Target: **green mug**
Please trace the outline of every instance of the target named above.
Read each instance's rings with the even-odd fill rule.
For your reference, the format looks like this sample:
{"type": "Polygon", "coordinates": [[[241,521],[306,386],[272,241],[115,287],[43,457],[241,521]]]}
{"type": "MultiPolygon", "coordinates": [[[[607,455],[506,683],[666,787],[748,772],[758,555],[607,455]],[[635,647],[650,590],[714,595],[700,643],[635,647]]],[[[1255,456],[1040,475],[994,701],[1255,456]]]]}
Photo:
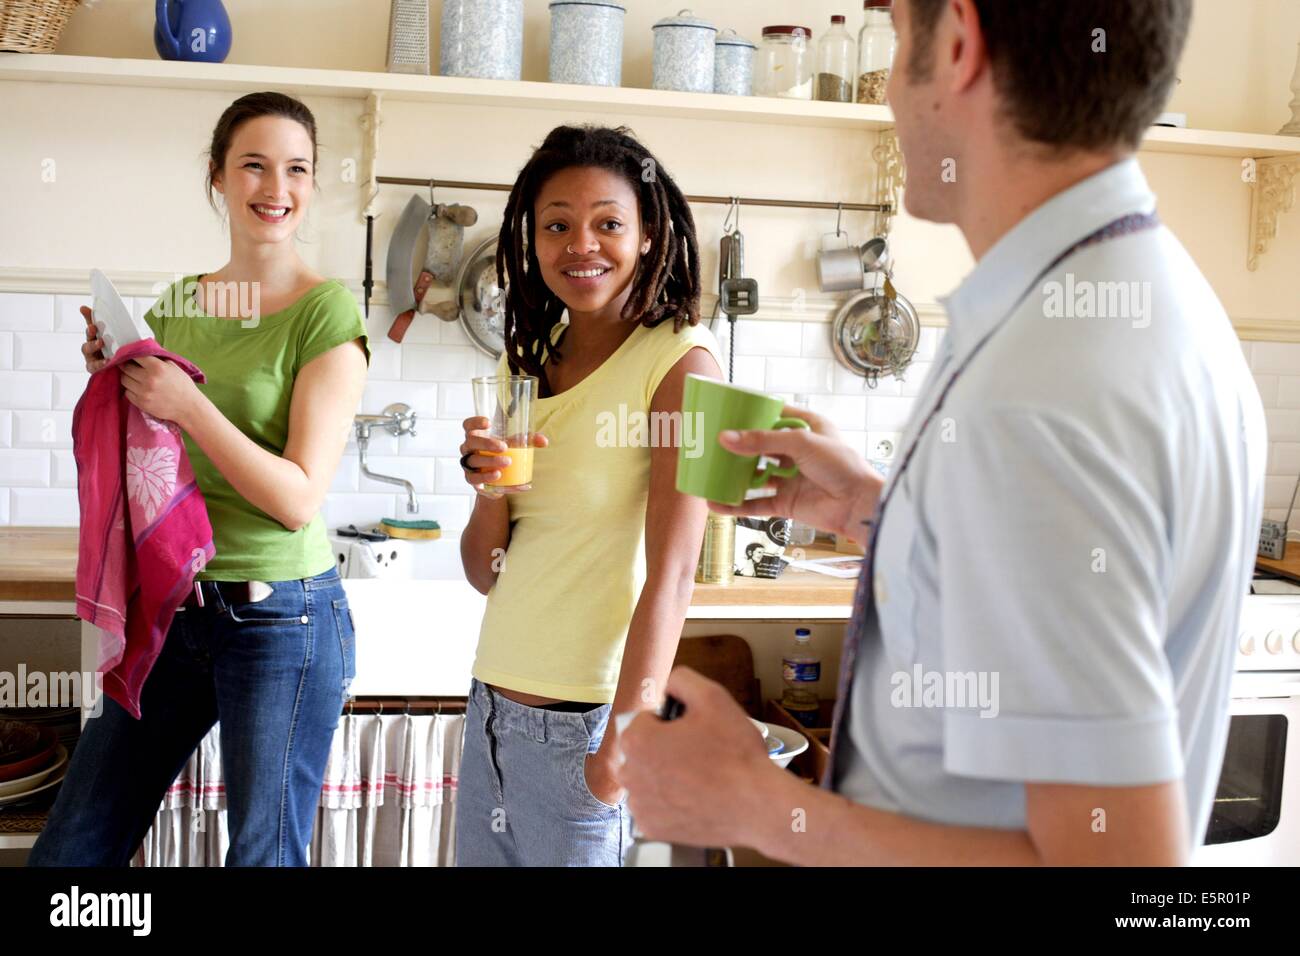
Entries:
{"type": "Polygon", "coordinates": [[[718,443],[719,432],[726,430],[761,430],[810,427],[803,419],[780,417],[785,404],[781,398],[689,373],[684,386],[682,409],[683,417],[682,441],[679,446],[676,487],[679,492],[727,505],[740,505],[748,490],[762,487],[771,476],[794,477],[799,473],[796,466],[758,468],[759,456],[744,456],[728,451],[718,443]]]}

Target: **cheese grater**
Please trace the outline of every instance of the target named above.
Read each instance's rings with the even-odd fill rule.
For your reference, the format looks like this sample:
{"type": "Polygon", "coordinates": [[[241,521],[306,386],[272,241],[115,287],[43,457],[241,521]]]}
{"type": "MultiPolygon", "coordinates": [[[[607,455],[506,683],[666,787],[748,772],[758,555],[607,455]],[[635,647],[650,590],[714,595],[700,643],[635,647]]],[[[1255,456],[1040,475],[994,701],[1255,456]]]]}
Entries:
{"type": "Polygon", "coordinates": [[[429,13],[428,0],[392,0],[387,62],[388,72],[428,75],[430,71],[429,30],[429,13]]]}
{"type": "Polygon", "coordinates": [[[1285,554],[1288,531],[1288,523],[1291,512],[1294,508],[1297,496],[1300,492],[1300,478],[1298,478],[1291,502],[1285,518],[1281,521],[1266,519],[1262,520],[1258,552],[1259,556],[1275,560],[1283,560],[1285,554]]]}

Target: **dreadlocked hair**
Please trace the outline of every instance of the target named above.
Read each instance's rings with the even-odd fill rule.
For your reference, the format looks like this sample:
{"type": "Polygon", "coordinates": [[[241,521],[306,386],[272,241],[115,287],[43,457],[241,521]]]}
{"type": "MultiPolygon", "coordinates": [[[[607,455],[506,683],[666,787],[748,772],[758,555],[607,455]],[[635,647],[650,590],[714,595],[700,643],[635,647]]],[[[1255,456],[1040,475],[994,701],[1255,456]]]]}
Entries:
{"type": "Polygon", "coordinates": [[[504,330],[505,350],[511,374],[537,375],[545,393],[550,391],[542,357],[558,362],[564,333],[554,345],[550,338],[566,307],[545,283],[534,250],[534,203],[544,184],[557,172],[576,167],[597,167],[623,176],[638,197],[645,238],[651,239],[650,251],[639,259],[621,318],[652,328],[672,316],[676,333],[685,325],[698,325],[701,288],[698,248],[693,215],[683,194],[658,160],[624,127],[560,126],[552,130],[521,171],[510,193],[499,238],[496,259],[498,285],[506,289],[504,330]]]}

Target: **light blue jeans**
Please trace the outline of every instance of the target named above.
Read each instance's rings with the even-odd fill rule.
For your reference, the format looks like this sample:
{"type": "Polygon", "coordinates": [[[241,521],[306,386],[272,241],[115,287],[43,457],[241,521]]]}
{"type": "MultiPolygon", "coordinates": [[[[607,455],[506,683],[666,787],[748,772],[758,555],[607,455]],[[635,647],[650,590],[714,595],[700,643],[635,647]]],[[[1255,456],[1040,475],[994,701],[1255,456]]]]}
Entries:
{"type": "Polygon", "coordinates": [[[504,697],[474,679],[469,696],[456,801],[456,858],[458,866],[619,866],[630,843],[630,819],[624,805],[609,805],[596,798],[585,783],[585,757],[599,749],[611,708],[609,704],[593,704],[587,712],[565,712],[527,706],[504,697]]]}

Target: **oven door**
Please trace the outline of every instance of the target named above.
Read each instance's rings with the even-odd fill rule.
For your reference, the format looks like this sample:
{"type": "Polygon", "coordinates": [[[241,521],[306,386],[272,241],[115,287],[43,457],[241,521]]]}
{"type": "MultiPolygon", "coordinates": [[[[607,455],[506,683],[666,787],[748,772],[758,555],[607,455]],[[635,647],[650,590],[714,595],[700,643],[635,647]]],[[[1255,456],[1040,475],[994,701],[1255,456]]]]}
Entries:
{"type": "Polygon", "coordinates": [[[1300,680],[1291,675],[1238,674],[1234,680],[1231,719],[1223,766],[1204,845],[1194,855],[1192,864],[1213,866],[1300,865],[1300,680]]]}

